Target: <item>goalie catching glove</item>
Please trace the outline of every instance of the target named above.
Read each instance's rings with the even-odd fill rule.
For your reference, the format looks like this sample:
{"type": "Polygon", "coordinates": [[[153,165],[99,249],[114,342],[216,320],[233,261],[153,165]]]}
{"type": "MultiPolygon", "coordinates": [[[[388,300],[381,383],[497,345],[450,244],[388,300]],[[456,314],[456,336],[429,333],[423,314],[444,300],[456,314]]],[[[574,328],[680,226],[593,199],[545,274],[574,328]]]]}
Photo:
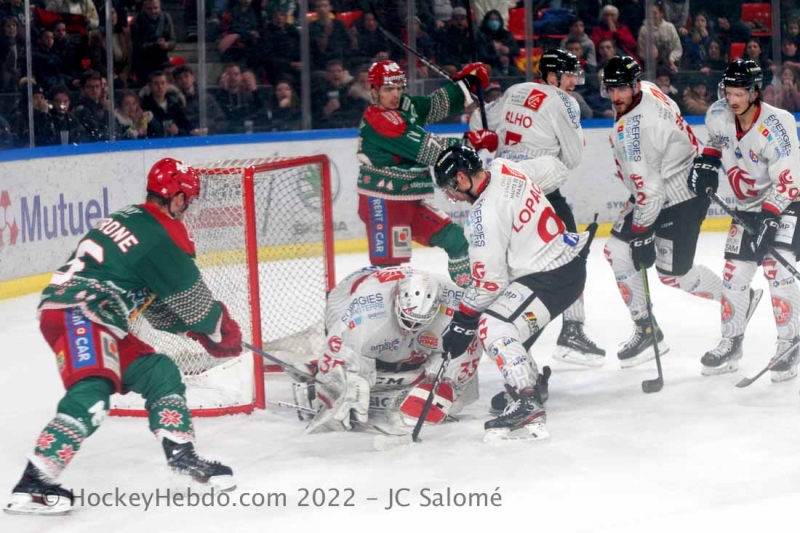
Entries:
{"type": "Polygon", "coordinates": [[[324,405],[320,412],[315,416],[306,429],[306,433],[310,434],[328,431],[346,431],[352,429],[352,420],[363,423],[367,423],[370,397],[370,386],[367,380],[357,373],[346,371],[343,364],[335,364],[326,372],[318,372],[315,377],[317,385],[317,397],[324,405]]]}
{"type": "Polygon", "coordinates": [[[188,337],[200,343],[211,356],[219,358],[235,357],[241,354],[242,350],[241,344],[242,340],[241,330],[238,324],[230,315],[225,305],[221,302],[216,302],[221,308],[222,312],[215,332],[211,334],[207,334],[192,332],[186,332],[188,337]]]}

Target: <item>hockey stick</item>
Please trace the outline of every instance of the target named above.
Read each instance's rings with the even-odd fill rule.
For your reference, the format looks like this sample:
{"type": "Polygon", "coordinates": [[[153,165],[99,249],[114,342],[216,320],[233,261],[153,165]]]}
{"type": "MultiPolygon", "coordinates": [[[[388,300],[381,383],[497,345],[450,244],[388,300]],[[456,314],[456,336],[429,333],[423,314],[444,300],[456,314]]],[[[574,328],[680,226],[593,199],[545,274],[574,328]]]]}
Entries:
{"type": "MultiPolygon", "coordinates": [[[[752,227],[749,223],[744,220],[732,209],[727,205],[717,193],[713,192],[713,189],[709,188],[706,192],[710,198],[738,224],[742,226],[747,232],[758,236],[758,229],[752,227]]],[[[770,246],[767,251],[797,279],[800,280],[800,273],[792,264],[776,251],[774,247],[770,246]]]]}
{"type": "MultiPolygon", "coordinates": [[[[466,0],[466,4],[468,27],[471,40],[471,54],[473,63],[478,63],[477,52],[477,39],[474,32],[473,20],[472,17],[473,13],[470,0],[466,0]]],[[[480,113],[482,127],[484,130],[488,129],[488,125],[485,107],[484,96],[484,89],[478,81],[476,94],[477,96],[480,113]]]]}
{"type": "Polygon", "coordinates": [[[381,23],[374,5],[374,2],[369,2],[370,9],[376,20],[377,26],[380,32],[391,42],[397,46],[411,53],[419,59],[424,65],[433,70],[443,77],[451,81],[453,81],[451,76],[442,69],[433,63],[426,57],[386,30],[381,23]]]}
{"type": "Polygon", "coordinates": [[[266,352],[248,343],[243,341],[242,346],[256,354],[276,364],[282,368],[294,378],[298,381],[311,382],[317,382],[311,373],[304,372],[266,352]]]}
{"type": "Polygon", "coordinates": [[[744,388],[750,385],[768,371],[775,367],[778,363],[782,361],[785,356],[793,351],[800,344],[800,340],[798,340],[789,347],[777,357],[771,361],[768,365],[751,378],[745,377],[736,384],[736,387],[740,388],[744,388]]]}
{"type": "Polygon", "coordinates": [[[421,431],[428,413],[431,407],[439,385],[448,365],[450,361],[450,353],[444,354],[443,359],[433,383],[430,391],[417,422],[411,435],[413,442],[421,442],[419,435],[421,431]]]}
{"type": "Polygon", "coordinates": [[[640,267],[642,274],[647,311],[649,315],[651,328],[651,332],[656,363],[657,367],[658,377],[654,379],[642,381],[642,390],[646,393],[654,393],[661,390],[664,384],[656,326],[654,315],[652,311],[652,303],[646,266],[642,263],[640,267]]]}

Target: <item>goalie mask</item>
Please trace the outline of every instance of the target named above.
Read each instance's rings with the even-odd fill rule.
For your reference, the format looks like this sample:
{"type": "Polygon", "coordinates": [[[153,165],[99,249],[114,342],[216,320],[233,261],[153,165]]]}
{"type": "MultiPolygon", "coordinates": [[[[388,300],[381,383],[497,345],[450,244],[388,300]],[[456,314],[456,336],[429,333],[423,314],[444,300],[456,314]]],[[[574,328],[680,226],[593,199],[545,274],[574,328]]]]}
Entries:
{"type": "Polygon", "coordinates": [[[395,309],[400,327],[407,332],[416,332],[433,320],[439,309],[439,300],[440,286],[438,282],[426,273],[412,272],[397,282],[397,291],[395,299],[395,309]]]}
{"type": "Polygon", "coordinates": [[[154,164],[147,177],[147,192],[157,195],[168,201],[180,192],[184,193],[187,205],[200,194],[200,181],[198,171],[183,162],[170,158],[164,158],[154,164]]]}

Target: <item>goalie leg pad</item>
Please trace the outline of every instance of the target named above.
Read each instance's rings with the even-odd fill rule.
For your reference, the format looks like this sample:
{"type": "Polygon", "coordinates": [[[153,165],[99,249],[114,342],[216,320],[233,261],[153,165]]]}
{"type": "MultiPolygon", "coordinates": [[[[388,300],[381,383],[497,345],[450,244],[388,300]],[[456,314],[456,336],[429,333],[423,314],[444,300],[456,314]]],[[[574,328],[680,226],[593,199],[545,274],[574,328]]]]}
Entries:
{"type": "MultiPolygon", "coordinates": [[[[418,420],[432,388],[432,383],[423,383],[411,389],[399,407],[400,417],[403,422],[410,426],[414,426],[418,420]]],[[[435,392],[433,402],[425,418],[425,423],[434,424],[439,424],[447,417],[454,402],[454,392],[453,388],[449,383],[441,382],[435,392]]]]}

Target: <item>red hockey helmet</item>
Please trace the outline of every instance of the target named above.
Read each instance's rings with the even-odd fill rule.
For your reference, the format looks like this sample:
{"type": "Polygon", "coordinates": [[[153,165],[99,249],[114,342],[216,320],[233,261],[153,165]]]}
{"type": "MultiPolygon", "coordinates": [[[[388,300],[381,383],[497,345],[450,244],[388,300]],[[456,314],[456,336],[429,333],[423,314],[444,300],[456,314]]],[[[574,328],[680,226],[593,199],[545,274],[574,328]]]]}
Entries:
{"type": "Polygon", "coordinates": [[[397,85],[405,87],[407,80],[405,72],[401,68],[395,61],[388,60],[373,63],[368,72],[368,80],[371,86],[379,89],[385,85],[397,85]]]}
{"type": "Polygon", "coordinates": [[[164,158],[154,164],[147,177],[147,191],[169,200],[180,192],[184,192],[187,203],[200,195],[200,179],[197,171],[183,162],[170,158],[164,158]]]}

